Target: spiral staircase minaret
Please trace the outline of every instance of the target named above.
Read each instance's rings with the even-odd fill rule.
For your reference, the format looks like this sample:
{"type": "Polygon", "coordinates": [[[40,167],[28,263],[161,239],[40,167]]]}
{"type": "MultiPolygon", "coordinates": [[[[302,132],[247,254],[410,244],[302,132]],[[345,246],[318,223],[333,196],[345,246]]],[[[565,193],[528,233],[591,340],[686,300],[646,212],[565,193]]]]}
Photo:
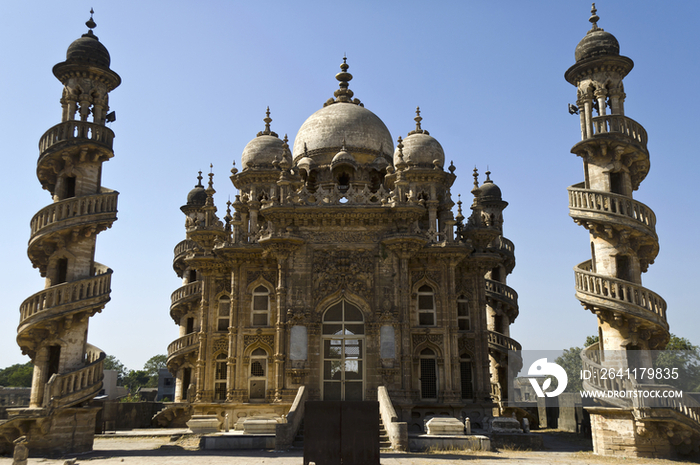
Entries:
{"type": "MultiPolygon", "coordinates": [[[[603,375],[613,368],[616,372],[653,367],[652,351],[664,349],[670,337],[664,298],[642,286],[642,275],[654,261],[659,251],[659,243],[655,228],[656,218],[651,209],[632,197],[650,170],[646,131],[640,124],[625,115],[623,80],[633,67],[632,60],[619,54],[619,43],[613,35],[598,27],[599,18],[593,5],[590,30],[575,49],[576,63],[565,72],[566,81],[577,87],[577,106],[570,105],[570,111],[580,116],[581,139],[570,151],[583,159],[585,181],[568,188],[570,216],[590,233],[591,258],[575,266],[576,297],[585,308],[597,315],[599,341],[581,352],[583,370],[593,375],[582,382],[586,391],[662,391],[672,389],[661,381],[639,380],[633,376],[622,379],[603,375]]],[[[670,446],[684,448],[700,437],[700,404],[689,398],[660,400],[650,396],[635,400],[630,397],[607,396],[603,401],[614,410],[591,409],[594,451],[603,455],[630,454],[657,457],[669,456],[670,446]],[[615,421],[621,423],[614,430],[606,426],[615,421]]]]}
{"type": "Polygon", "coordinates": [[[21,305],[17,341],[23,353],[29,355],[34,366],[29,408],[12,411],[9,419],[0,425],[0,437],[10,440],[20,435],[27,436],[30,450],[37,453],[75,452],[92,449],[96,408],[87,408],[87,404],[102,388],[104,352],[87,343],[89,317],[102,310],[109,300],[112,270],[94,260],[97,236],[117,219],[117,192],[101,186],[102,164],[113,157],[112,142],[115,134],[105,124],[114,120],[114,113],[109,113],[108,94],[121,83],[120,77],[109,68],[111,56],[92,31],[96,26],[91,13],[87,32],[69,46],[65,61],[54,66],[53,72],[63,85],[61,122],[48,130],[40,139],[37,176],[43,188],[49,191],[53,202],[32,217],[28,253],[29,259],[45,279],[45,288],[25,300],[21,305]],[[75,417],[79,426],[71,432],[62,426],[68,416],[75,417]]]}

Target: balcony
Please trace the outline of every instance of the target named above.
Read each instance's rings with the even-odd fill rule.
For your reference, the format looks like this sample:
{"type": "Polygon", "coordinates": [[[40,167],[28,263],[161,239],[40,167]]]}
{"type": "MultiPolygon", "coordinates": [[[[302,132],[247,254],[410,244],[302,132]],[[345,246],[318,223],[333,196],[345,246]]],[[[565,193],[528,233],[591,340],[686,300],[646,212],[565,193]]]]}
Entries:
{"type": "Polygon", "coordinates": [[[195,300],[193,299],[201,296],[201,281],[195,281],[179,288],[171,294],[171,309],[187,301],[195,300]]]}
{"type": "Polygon", "coordinates": [[[654,241],[658,241],[655,229],[656,219],[654,212],[644,204],[626,196],[608,192],[585,189],[583,182],[568,188],[570,216],[579,222],[597,221],[601,223],[611,223],[622,224],[639,231],[652,237],[654,241]]]}
{"type": "Polygon", "coordinates": [[[30,223],[31,230],[30,243],[38,236],[54,231],[71,227],[76,224],[95,223],[102,221],[112,222],[116,220],[118,192],[112,192],[71,198],[56,202],[44,208],[34,215],[30,223]]]}
{"type": "Polygon", "coordinates": [[[493,331],[488,331],[487,334],[489,346],[494,348],[502,352],[506,352],[511,351],[520,353],[521,349],[521,345],[515,340],[509,337],[497,332],[493,331]]]}
{"type": "Polygon", "coordinates": [[[170,344],[167,349],[168,359],[170,359],[181,354],[189,352],[198,348],[199,346],[199,340],[198,333],[194,332],[177,339],[170,344]]]}
{"type": "Polygon", "coordinates": [[[79,311],[104,306],[110,299],[112,269],[108,269],[104,273],[96,276],[54,286],[35,294],[24,301],[20,307],[20,328],[26,324],[30,319],[37,320],[68,311],[79,311]]]}
{"type": "Polygon", "coordinates": [[[113,143],[114,135],[113,131],[105,126],[88,122],[73,120],[60,123],[54,126],[44,133],[40,139],[39,145],[40,161],[47,151],[58,144],[70,141],[83,142],[93,142],[111,151],[113,147],[113,143]]]}
{"type": "Polygon", "coordinates": [[[589,260],[578,265],[575,270],[577,298],[586,305],[610,310],[614,312],[621,312],[653,322],[668,331],[668,325],[666,321],[666,315],[667,305],[663,298],[640,285],[616,278],[596,274],[591,271],[591,261],[589,260]]]}
{"type": "Polygon", "coordinates": [[[639,123],[623,115],[606,115],[592,118],[592,126],[593,132],[592,137],[599,136],[605,134],[617,134],[625,136],[641,146],[647,152],[647,143],[648,139],[646,131],[639,123]]]}
{"type": "Polygon", "coordinates": [[[491,299],[495,300],[501,304],[504,311],[508,316],[512,323],[519,314],[518,304],[517,301],[518,297],[517,292],[505,284],[491,279],[485,279],[486,294],[487,300],[491,299]]]}

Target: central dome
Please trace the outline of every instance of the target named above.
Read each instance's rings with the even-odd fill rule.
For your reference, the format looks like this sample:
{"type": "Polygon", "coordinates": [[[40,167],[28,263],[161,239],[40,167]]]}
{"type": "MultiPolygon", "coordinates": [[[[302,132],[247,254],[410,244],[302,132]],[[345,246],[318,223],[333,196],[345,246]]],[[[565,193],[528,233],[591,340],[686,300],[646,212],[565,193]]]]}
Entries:
{"type": "Polygon", "coordinates": [[[334,156],[342,150],[349,152],[359,164],[371,163],[379,156],[383,156],[389,163],[392,159],[393,144],[391,135],[385,124],[373,113],[365,108],[358,99],[353,99],[353,93],[349,88],[349,81],[353,79],[349,72],[345,57],[340,67],[342,71],[335,76],[339,83],[339,89],[334,92],[335,99],[329,99],[322,108],[309,117],[302,125],[295,138],[293,150],[294,163],[307,156],[319,165],[329,165],[334,156]]]}
{"type": "Polygon", "coordinates": [[[393,154],[393,144],[391,135],[385,124],[375,114],[363,107],[352,103],[334,103],[323,108],[314,113],[303,123],[295,138],[293,150],[294,162],[303,157],[305,152],[319,164],[328,164],[344,145],[346,150],[354,155],[359,163],[368,163],[374,160],[381,152],[390,161],[393,154]]]}

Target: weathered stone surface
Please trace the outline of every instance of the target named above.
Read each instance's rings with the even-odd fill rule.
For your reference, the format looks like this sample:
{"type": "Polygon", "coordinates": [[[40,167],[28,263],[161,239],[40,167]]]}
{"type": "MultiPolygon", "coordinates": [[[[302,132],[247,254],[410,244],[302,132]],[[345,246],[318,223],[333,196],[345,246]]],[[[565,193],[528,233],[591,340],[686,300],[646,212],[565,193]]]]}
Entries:
{"type": "Polygon", "coordinates": [[[428,435],[465,435],[465,426],[462,422],[455,418],[434,417],[426,422],[427,432],[428,435]]]}
{"type": "Polygon", "coordinates": [[[213,415],[193,415],[191,419],[187,423],[187,425],[194,434],[205,434],[218,432],[220,428],[221,423],[217,416],[213,415]]]}

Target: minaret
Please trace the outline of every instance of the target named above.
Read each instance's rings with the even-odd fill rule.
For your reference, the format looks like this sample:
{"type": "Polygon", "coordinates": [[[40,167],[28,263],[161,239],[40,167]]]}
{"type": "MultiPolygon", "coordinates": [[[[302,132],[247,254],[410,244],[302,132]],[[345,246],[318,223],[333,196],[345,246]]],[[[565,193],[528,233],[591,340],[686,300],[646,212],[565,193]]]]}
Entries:
{"type": "Polygon", "coordinates": [[[30,405],[33,415],[47,416],[51,419],[33,437],[30,429],[29,447],[33,452],[48,448],[51,452],[91,450],[94,430],[94,409],[76,409],[97,395],[101,389],[104,352],[86,342],[89,318],[102,310],[110,298],[110,285],[112,270],[94,260],[97,234],[110,227],[116,219],[118,193],[101,186],[102,164],[113,157],[112,145],[114,134],[104,123],[114,121],[114,113],[109,113],[108,94],[121,83],[120,77],[109,68],[111,56],[92,31],[96,26],[92,16],[86,23],[89,30],[69,46],[65,61],[54,66],[53,72],[63,85],[61,122],[48,130],[40,139],[37,175],[41,184],[51,195],[53,203],[42,209],[32,218],[28,254],[31,261],[45,279],[45,289],[28,298],[21,305],[17,341],[23,353],[28,354],[34,366],[30,405]],[[63,437],[59,419],[63,410],[68,415],[86,415],[75,411],[91,411],[92,419],[84,416],[79,419],[80,427],[72,437],[63,437]]]}
{"type": "Polygon", "coordinates": [[[633,199],[633,194],[647,174],[650,166],[646,131],[640,124],[625,115],[623,79],[633,67],[632,59],[619,55],[619,44],[613,35],[600,29],[594,3],[590,20],[592,28],[578,45],[575,52],[576,62],[565,74],[565,79],[577,88],[577,104],[579,111],[582,140],[572,148],[572,152],[582,158],[584,163],[584,182],[569,188],[570,216],[590,232],[591,259],[576,266],[576,295],[584,307],[597,315],[601,350],[604,358],[611,351],[622,355],[620,360],[614,361],[609,356],[606,362],[618,364],[624,369],[632,365],[651,366],[651,359],[633,360],[623,354],[628,350],[663,349],[669,338],[665,301],[658,295],[642,286],[642,275],[658,254],[659,246],[655,226],[655,215],[649,207],[633,199]]]}

